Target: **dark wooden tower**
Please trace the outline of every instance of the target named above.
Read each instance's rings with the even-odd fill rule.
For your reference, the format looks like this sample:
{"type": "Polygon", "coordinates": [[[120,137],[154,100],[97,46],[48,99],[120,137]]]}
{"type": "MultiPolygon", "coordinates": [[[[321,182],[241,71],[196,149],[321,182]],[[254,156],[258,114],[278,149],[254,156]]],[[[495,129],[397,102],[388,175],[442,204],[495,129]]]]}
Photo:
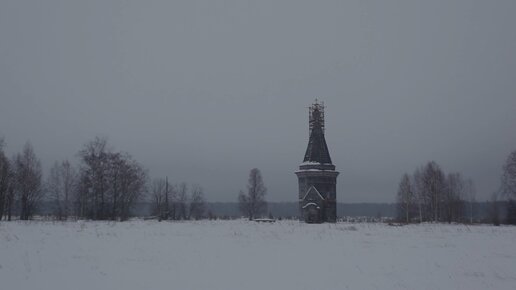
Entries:
{"type": "Polygon", "coordinates": [[[299,190],[299,202],[300,218],[308,223],[336,222],[336,179],[339,173],[335,171],[335,167],[332,163],[325,139],[324,103],[320,103],[316,100],[309,108],[309,140],[303,163],[299,166],[299,170],[295,172],[298,178],[299,190]]]}

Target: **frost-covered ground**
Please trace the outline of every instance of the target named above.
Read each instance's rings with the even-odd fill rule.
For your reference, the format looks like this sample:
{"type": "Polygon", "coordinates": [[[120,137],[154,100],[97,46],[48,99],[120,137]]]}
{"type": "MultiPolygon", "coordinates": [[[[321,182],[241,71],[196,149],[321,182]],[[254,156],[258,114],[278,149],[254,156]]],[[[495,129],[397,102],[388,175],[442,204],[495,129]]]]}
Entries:
{"type": "Polygon", "coordinates": [[[63,223],[41,222],[0,222],[0,289],[177,289],[440,289],[516,289],[516,227],[469,226],[461,225],[417,225],[394,227],[382,224],[351,224],[347,223],[314,225],[301,224],[293,221],[284,221],[271,224],[261,224],[245,221],[210,221],[177,223],[149,221],[134,221],[119,223],[97,222],[69,222],[63,223]]]}

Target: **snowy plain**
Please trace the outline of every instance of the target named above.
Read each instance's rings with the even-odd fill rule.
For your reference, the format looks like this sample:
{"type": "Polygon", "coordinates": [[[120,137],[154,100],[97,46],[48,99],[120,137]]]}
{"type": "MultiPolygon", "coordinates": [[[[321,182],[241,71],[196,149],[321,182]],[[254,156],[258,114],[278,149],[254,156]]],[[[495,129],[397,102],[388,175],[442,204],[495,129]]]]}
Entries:
{"type": "Polygon", "coordinates": [[[426,224],[397,227],[384,224],[358,223],[345,223],[314,225],[300,223],[296,221],[281,221],[271,224],[237,220],[232,221],[166,222],[149,221],[105,222],[80,221],[76,222],[0,222],[0,289],[139,289],[285,289],[516,289],[516,227],[497,227],[485,225],[464,225],[426,224]]]}

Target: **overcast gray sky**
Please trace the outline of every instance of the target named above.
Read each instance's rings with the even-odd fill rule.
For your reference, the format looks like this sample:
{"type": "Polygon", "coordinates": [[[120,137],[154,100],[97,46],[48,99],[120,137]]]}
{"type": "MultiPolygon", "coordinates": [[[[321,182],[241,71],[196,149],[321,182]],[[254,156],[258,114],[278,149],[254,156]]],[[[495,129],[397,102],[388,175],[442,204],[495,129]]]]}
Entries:
{"type": "Polygon", "coordinates": [[[208,201],[235,201],[239,189],[245,188],[249,170],[257,166],[263,173],[270,201],[295,201],[297,197],[297,180],[294,172],[302,161],[308,138],[307,107],[317,97],[326,103],[326,136],[332,159],[340,172],[337,195],[339,202],[393,202],[400,176],[433,159],[447,172],[459,171],[474,180],[481,201],[498,188],[502,165],[510,151],[516,149],[516,1],[299,1],[99,1],[33,1],[1,0],[0,5],[0,135],[5,138],[9,155],[19,151],[29,139],[47,170],[55,160],[76,159],[76,151],[97,135],[106,136],[113,147],[130,153],[148,169],[152,177],[168,176],[171,181],[199,183],[204,187],[208,201]]]}

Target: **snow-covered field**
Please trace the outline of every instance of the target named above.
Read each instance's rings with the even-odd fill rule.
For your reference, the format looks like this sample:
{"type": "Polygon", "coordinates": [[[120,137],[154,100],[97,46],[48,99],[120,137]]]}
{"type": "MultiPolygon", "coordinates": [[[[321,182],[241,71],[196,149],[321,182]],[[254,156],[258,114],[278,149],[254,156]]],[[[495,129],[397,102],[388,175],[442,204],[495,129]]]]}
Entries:
{"type": "Polygon", "coordinates": [[[0,289],[139,289],[330,289],[516,289],[516,227],[503,227],[430,224],[395,227],[382,224],[351,224],[347,223],[311,225],[288,221],[264,224],[242,221],[167,222],[137,221],[119,223],[99,222],[0,222],[0,289]]]}

